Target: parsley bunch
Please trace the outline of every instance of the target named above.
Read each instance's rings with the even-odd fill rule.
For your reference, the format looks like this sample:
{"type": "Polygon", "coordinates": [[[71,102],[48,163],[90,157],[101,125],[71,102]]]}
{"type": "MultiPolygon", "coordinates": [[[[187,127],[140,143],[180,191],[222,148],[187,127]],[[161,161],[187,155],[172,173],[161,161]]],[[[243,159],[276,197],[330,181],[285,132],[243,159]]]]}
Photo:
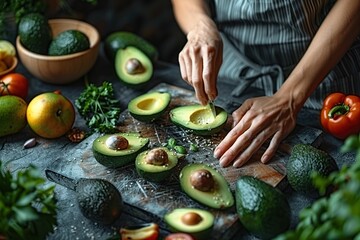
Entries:
{"type": "Polygon", "coordinates": [[[53,231],[56,224],[57,211],[56,204],[56,199],[54,196],[54,186],[46,187],[42,186],[46,181],[40,176],[40,172],[33,166],[28,167],[26,170],[20,171],[16,174],[12,174],[8,171],[2,170],[0,161],[0,232],[0,236],[2,235],[9,239],[45,239],[47,235],[53,231]]]}
{"type": "Polygon", "coordinates": [[[119,101],[115,97],[113,88],[111,83],[105,81],[102,85],[97,87],[93,84],[88,84],[80,95],[75,101],[75,105],[79,113],[84,119],[87,125],[91,130],[92,132],[109,133],[113,133],[117,131],[116,126],[121,112],[119,106],[119,101]]]}

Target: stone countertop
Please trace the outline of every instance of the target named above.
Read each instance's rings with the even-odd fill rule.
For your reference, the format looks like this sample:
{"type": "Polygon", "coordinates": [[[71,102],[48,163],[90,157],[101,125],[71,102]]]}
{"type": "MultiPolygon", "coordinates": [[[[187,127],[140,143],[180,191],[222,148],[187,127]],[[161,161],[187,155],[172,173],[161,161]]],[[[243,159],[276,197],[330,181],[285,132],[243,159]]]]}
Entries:
{"type": "MultiPolygon", "coordinates": [[[[87,176],[81,170],[76,168],[74,164],[84,153],[84,149],[88,148],[88,142],[72,143],[65,137],[51,140],[43,139],[36,135],[27,127],[19,133],[0,138],[0,159],[5,162],[6,168],[13,172],[23,169],[32,164],[42,169],[58,166],[64,172],[76,177],[87,176]],[[28,149],[23,149],[23,145],[26,140],[35,136],[38,142],[36,147],[28,149]]],[[[83,217],[76,204],[74,194],[70,194],[68,190],[60,186],[55,188],[59,201],[58,225],[53,233],[47,239],[107,239],[113,236],[120,226],[137,224],[152,221],[162,221],[158,217],[149,213],[152,209],[143,210],[126,207],[122,217],[112,226],[102,226],[83,217]]],[[[108,81],[113,84],[116,96],[119,100],[121,109],[125,110],[129,101],[136,96],[146,92],[160,83],[167,83],[191,90],[189,86],[181,79],[178,66],[162,62],[156,63],[154,75],[151,83],[141,90],[134,90],[121,85],[115,74],[112,64],[105,58],[101,47],[100,55],[94,67],[87,75],[89,83],[99,85],[104,81],[108,81]]],[[[17,70],[27,76],[30,82],[30,90],[27,102],[41,92],[59,90],[73,102],[84,88],[85,84],[83,78],[73,83],[66,85],[54,85],[42,82],[32,76],[20,65],[17,70]]],[[[218,86],[219,90],[219,96],[216,103],[224,108],[230,113],[248,97],[262,95],[259,91],[251,88],[242,96],[238,98],[229,97],[232,87],[220,82],[218,86]]],[[[353,162],[354,154],[340,154],[339,149],[343,143],[323,132],[319,147],[334,157],[339,166],[353,162]]],[[[281,186],[282,191],[287,195],[292,211],[292,222],[290,226],[294,227],[298,221],[297,217],[300,210],[310,204],[313,200],[298,194],[290,188],[285,179],[281,186]]],[[[319,112],[307,109],[302,109],[298,118],[298,124],[319,129],[319,112]]],[[[225,239],[255,239],[242,228],[239,224],[235,224],[230,235],[225,239]]],[[[85,128],[85,123],[77,112],[74,127],[85,128]]],[[[161,233],[164,237],[168,232],[165,226],[161,224],[161,233]]]]}

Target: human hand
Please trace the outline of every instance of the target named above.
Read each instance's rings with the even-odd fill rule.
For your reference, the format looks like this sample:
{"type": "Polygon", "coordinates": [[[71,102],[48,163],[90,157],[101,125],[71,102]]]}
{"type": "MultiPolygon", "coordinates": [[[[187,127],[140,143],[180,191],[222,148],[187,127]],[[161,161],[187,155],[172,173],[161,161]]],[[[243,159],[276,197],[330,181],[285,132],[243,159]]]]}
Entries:
{"type": "Polygon", "coordinates": [[[274,95],[275,96],[268,96],[255,98],[246,100],[243,105],[233,112],[233,128],[216,148],[214,152],[214,157],[218,158],[221,166],[224,167],[228,166],[233,162],[233,167],[242,167],[266,141],[270,140],[269,145],[261,158],[262,163],[268,162],[275,154],[282,140],[295,128],[296,122],[296,116],[299,110],[298,107],[286,98],[274,95]]]}
{"type": "Polygon", "coordinates": [[[203,20],[199,21],[195,28],[187,34],[187,38],[188,40],[182,51],[179,54],[179,60],[181,75],[184,80],[194,87],[196,96],[200,103],[204,106],[210,100],[214,100],[217,95],[216,80],[222,61],[222,56],[223,44],[219,33],[214,22],[209,18],[204,18],[203,20]]]}

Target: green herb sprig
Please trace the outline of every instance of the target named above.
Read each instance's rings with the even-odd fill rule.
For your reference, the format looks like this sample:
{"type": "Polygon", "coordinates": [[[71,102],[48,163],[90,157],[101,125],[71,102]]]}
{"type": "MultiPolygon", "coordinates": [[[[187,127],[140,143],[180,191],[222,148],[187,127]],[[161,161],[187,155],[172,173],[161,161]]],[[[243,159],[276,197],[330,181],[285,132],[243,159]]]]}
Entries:
{"type": "Polygon", "coordinates": [[[48,234],[52,232],[57,223],[56,219],[57,215],[56,199],[54,195],[54,186],[44,187],[45,180],[40,176],[40,172],[33,165],[22,171],[18,171],[17,174],[13,174],[8,171],[2,170],[0,161],[0,232],[0,236],[2,235],[6,237],[6,239],[45,239],[48,234]]]}
{"type": "Polygon", "coordinates": [[[92,132],[108,133],[112,133],[117,132],[116,126],[121,112],[119,105],[119,101],[115,97],[113,87],[111,83],[104,81],[101,86],[96,86],[93,84],[88,84],[81,94],[75,101],[75,105],[79,113],[84,119],[87,125],[92,132]]]}

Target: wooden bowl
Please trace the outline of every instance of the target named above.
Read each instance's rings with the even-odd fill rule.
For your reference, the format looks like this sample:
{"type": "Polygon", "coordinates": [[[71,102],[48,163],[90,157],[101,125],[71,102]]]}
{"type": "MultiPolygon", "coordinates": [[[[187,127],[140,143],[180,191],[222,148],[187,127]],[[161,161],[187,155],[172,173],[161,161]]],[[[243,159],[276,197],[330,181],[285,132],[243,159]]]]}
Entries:
{"type": "Polygon", "coordinates": [[[90,42],[90,48],[84,51],[72,54],[57,56],[48,56],[35,53],[28,50],[21,44],[20,37],[17,35],[16,42],[17,51],[21,62],[30,73],[44,82],[55,84],[67,84],[77,80],[83,76],[92,68],[96,61],[99,52],[100,36],[96,28],[89,24],[78,20],[68,19],[52,19],[48,21],[53,35],[54,36],[66,30],[78,30],[86,34],[90,42]]]}
{"type": "Polygon", "coordinates": [[[5,76],[7,74],[14,72],[15,68],[16,69],[18,62],[18,60],[16,56],[9,56],[7,57],[3,60],[8,67],[6,70],[0,72],[0,77],[5,76]]]}

